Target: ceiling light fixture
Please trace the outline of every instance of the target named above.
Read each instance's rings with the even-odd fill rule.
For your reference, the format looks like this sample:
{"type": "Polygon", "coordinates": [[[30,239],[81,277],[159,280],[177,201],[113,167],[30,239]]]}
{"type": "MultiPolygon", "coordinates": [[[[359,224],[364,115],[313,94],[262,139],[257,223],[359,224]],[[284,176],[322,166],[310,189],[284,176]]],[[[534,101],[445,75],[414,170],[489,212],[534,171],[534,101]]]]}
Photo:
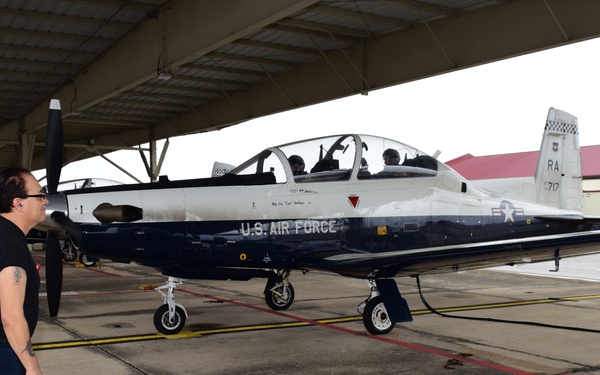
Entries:
{"type": "Polygon", "coordinates": [[[157,78],[161,80],[169,80],[172,78],[172,74],[168,71],[163,70],[159,70],[157,73],[157,78]]]}

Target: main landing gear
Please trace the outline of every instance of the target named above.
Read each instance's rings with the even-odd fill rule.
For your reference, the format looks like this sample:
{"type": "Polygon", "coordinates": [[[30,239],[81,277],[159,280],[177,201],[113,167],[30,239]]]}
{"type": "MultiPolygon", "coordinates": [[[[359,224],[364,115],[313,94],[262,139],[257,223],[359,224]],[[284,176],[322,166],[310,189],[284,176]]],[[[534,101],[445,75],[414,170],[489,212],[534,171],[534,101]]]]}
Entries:
{"type": "Polygon", "coordinates": [[[367,299],[357,306],[357,312],[363,316],[363,323],[368,332],[375,335],[380,335],[389,333],[395,326],[395,323],[391,321],[378,290],[374,280],[368,280],[370,288],[370,295],[367,299]]]}
{"type": "Polygon", "coordinates": [[[280,271],[275,271],[276,275],[268,280],[264,291],[266,304],[272,309],[277,311],[285,310],[291,306],[294,300],[295,292],[293,287],[289,280],[290,274],[290,270],[278,270],[280,271]]]}
{"type": "Polygon", "coordinates": [[[401,297],[394,279],[380,279],[372,280],[368,280],[370,287],[370,295],[367,299],[357,306],[357,310],[363,317],[363,323],[368,332],[375,335],[380,335],[389,333],[395,326],[396,322],[407,322],[412,321],[412,316],[406,300],[401,297]],[[381,296],[384,294],[385,298],[381,296]]]}
{"type": "Polygon", "coordinates": [[[70,262],[75,261],[78,257],[80,262],[86,267],[91,267],[95,265],[99,262],[99,258],[92,258],[78,252],[77,248],[70,239],[66,239],[62,248],[62,256],[65,261],[70,262]]]}
{"type": "MultiPolygon", "coordinates": [[[[154,318],[154,323],[155,327],[159,332],[168,335],[178,334],[183,328],[188,316],[187,312],[183,306],[175,302],[175,291],[176,287],[183,284],[184,279],[169,276],[166,284],[155,289],[160,293],[163,299],[163,304],[155,311],[154,318]]],[[[265,297],[265,301],[270,308],[274,310],[284,310],[290,307],[294,300],[295,294],[293,286],[289,281],[290,274],[290,270],[276,270],[271,278],[269,277],[264,291],[265,297]]]]}

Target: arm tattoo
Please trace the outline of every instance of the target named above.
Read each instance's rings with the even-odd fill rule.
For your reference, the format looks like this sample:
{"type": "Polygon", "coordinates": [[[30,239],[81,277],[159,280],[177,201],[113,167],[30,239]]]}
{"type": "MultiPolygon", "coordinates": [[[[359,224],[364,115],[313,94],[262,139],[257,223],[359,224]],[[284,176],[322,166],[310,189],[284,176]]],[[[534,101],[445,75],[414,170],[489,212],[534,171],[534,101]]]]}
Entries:
{"type": "Polygon", "coordinates": [[[18,284],[20,283],[21,275],[21,269],[18,267],[14,267],[14,279],[16,284],[18,284]]]}
{"type": "Polygon", "coordinates": [[[27,352],[31,357],[35,356],[35,354],[33,350],[32,345],[31,339],[29,339],[26,344],[26,346],[23,350],[22,353],[27,352]]]}

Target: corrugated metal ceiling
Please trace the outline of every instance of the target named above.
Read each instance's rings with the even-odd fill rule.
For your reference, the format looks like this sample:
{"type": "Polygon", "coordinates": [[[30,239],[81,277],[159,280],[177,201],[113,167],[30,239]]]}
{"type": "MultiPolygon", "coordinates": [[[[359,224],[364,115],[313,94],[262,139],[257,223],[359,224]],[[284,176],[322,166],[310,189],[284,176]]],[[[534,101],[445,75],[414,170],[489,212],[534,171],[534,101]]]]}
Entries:
{"type": "MultiPolygon", "coordinates": [[[[267,79],[264,73],[277,74],[312,60],[322,58],[320,53],[350,47],[362,39],[376,38],[380,35],[411,27],[416,23],[467,11],[476,6],[497,4],[501,1],[474,0],[466,1],[324,1],[254,33],[243,40],[238,40],[171,72],[175,79],[166,82],[155,78],[120,96],[95,107],[82,115],[81,119],[95,119],[136,122],[137,116],[145,117],[143,122],[173,116],[183,111],[189,111],[189,104],[196,105],[221,97],[225,92],[242,89],[267,79]],[[156,113],[155,102],[164,102],[169,109],[156,113]]],[[[135,1],[29,0],[25,1],[1,0],[0,5],[0,81],[3,87],[0,93],[0,122],[23,117],[36,106],[50,97],[52,93],[70,81],[114,44],[170,3],[169,1],[135,1]]]]}

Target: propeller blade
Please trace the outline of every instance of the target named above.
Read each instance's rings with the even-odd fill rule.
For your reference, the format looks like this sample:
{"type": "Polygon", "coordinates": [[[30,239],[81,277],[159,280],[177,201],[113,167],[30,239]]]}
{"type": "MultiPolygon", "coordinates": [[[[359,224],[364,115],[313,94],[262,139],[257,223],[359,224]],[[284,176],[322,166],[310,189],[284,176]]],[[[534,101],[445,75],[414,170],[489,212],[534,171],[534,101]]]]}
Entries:
{"type": "Polygon", "coordinates": [[[46,135],[46,146],[45,155],[47,178],[47,187],[50,194],[56,193],[59,182],[63,160],[63,127],[61,113],[60,101],[56,99],[51,99],[50,104],[46,135]]]}
{"type": "Polygon", "coordinates": [[[61,295],[63,270],[62,257],[62,253],[59,240],[58,233],[52,232],[47,232],[46,243],[45,249],[46,253],[46,285],[49,311],[51,317],[57,316],[59,308],[61,295]]]}
{"type": "Polygon", "coordinates": [[[62,212],[56,211],[51,214],[51,219],[59,225],[64,228],[67,234],[71,236],[72,240],[76,240],[76,245],[81,241],[82,235],[80,230],[78,226],[67,216],[62,212]]]}
{"type": "MultiPolygon", "coordinates": [[[[63,160],[63,127],[61,114],[60,101],[56,99],[51,99],[50,104],[47,125],[45,159],[46,165],[47,187],[49,194],[56,194],[60,178],[63,160]]],[[[58,316],[62,287],[62,278],[63,274],[62,255],[58,233],[48,231],[46,239],[46,280],[49,312],[51,317],[58,316]]]]}

